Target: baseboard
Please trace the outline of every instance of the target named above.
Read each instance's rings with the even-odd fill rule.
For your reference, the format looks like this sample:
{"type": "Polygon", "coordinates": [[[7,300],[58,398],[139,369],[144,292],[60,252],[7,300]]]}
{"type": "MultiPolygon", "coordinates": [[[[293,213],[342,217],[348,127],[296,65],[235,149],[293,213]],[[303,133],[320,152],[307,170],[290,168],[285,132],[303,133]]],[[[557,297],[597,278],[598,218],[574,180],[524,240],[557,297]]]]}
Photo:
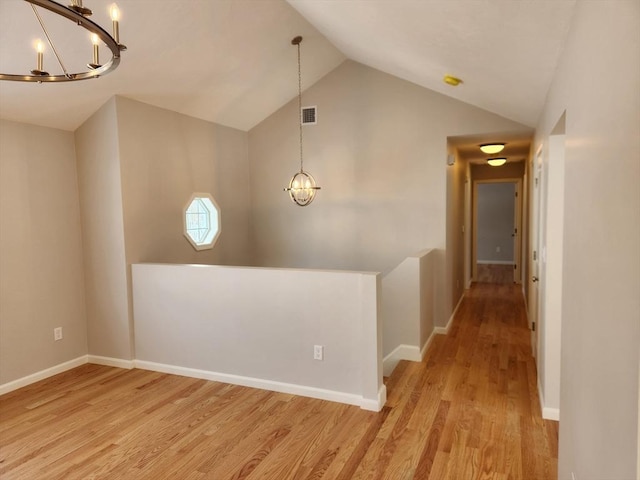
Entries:
{"type": "Polygon", "coordinates": [[[114,367],[128,369],[133,369],[135,366],[135,360],[126,360],[109,357],[98,356],[94,355],[88,355],[88,363],[114,367]]]}
{"type": "Polygon", "coordinates": [[[66,371],[88,363],[88,355],[84,355],[74,359],[40,371],[4,384],[0,385],[0,395],[2,395],[37,382],[66,371]]]}
{"type": "Polygon", "coordinates": [[[401,344],[394,349],[393,351],[383,358],[383,376],[390,376],[399,361],[404,360],[415,361],[419,362],[423,359],[420,349],[416,346],[401,344]]]}
{"type": "Polygon", "coordinates": [[[358,406],[367,410],[380,411],[383,405],[382,400],[386,401],[386,388],[378,393],[378,399],[365,399],[361,395],[351,394],[318,388],[243,376],[216,372],[144,361],[135,360],[135,368],[208,380],[266,390],[313,398],[358,406]]]}
{"type": "Polygon", "coordinates": [[[442,334],[447,335],[451,327],[453,320],[463,300],[465,295],[463,294],[460,298],[449,319],[445,327],[441,327],[437,326],[434,329],[434,333],[438,334],[442,334]]]}
{"type": "Polygon", "coordinates": [[[475,263],[480,264],[485,264],[504,265],[513,265],[516,263],[512,261],[486,260],[479,260],[475,263]]]}
{"type": "Polygon", "coordinates": [[[364,399],[364,397],[361,401],[360,406],[361,409],[370,411],[379,412],[385,404],[387,399],[387,392],[386,387],[383,383],[379,389],[378,393],[377,400],[364,399]]]}
{"type": "Polygon", "coordinates": [[[437,333],[435,332],[435,328],[434,328],[421,350],[420,354],[422,362],[426,358],[426,353],[432,342],[434,337],[437,333]]]}
{"type": "Polygon", "coordinates": [[[558,408],[545,407],[544,397],[541,386],[539,380],[539,376],[538,378],[537,385],[539,397],[539,400],[541,408],[541,414],[543,419],[549,420],[560,421],[560,413],[558,408]]]}

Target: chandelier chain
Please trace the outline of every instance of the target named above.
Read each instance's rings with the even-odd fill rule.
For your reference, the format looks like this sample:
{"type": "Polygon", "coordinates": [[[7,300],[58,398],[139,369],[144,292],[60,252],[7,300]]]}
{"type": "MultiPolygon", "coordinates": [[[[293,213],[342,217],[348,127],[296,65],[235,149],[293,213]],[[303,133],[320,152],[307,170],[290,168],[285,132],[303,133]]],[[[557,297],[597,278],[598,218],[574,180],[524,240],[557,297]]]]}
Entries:
{"type": "Polygon", "coordinates": [[[302,106],[301,83],[301,67],[300,46],[300,42],[297,45],[298,72],[298,111],[299,133],[300,155],[300,159],[301,167],[300,172],[302,173],[304,171],[303,166],[303,136],[302,113],[302,106]]]}
{"type": "Polygon", "coordinates": [[[62,60],[48,32],[46,28],[42,19],[38,13],[34,5],[30,4],[31,7],[43,31],[45,36],[55,55],[55,56],[63,71],[65,76],[68,77],[70,76],[62,61],[62,60]]]}

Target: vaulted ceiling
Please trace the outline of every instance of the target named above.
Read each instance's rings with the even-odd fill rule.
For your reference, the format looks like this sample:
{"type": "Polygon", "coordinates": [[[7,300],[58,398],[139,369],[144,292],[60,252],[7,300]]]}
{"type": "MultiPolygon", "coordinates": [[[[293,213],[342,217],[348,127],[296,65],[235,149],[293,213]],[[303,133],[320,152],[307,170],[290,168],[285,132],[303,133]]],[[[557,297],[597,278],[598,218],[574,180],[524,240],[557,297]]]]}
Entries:
{"type": "MultiPolygon", "coordinates": [[[[247,131],[296,96],[297,90],[296,49],[289,43],[295,35],[303,35],[302,53],[303,83],[307,88],[348,58],[529,126],[536,126],[568,29],[576,0],[288,0],[117,0],[122,14],[120,36],[127,49],[117,70],[99,79],[61,84],[0,82],[0,117],[12,120],[69,130],[74,130],[107,100],[115,94],[247,131]],[[441,82],[445,73],[460,77],[464,83],[454,88],[441,82]]],[[[19,0],[0,0],[0,73],[26,73],[35,67],[34,40],[43,36],[29,3],[19,0]]],[[[41,14],[70,71],[92,60],[86,31],[44,10],[41,14]]],[[[114,0],[84,0],[94,12],[92,19],[110,29],[108,7],[114,0]]],[[[60,74],[50,52],[45,53],[45,69],[60,74]]]]}

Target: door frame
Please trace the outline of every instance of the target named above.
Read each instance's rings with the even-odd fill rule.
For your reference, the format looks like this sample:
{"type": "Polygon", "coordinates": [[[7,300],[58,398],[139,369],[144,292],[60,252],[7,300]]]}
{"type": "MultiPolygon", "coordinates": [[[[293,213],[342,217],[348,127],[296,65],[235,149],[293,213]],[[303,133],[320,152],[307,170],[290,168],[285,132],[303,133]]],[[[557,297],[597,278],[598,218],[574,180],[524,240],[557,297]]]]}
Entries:
{"type": "Polygon", "coordinates": [[[530,220],[530,228],[529,235],[530,239],[529,268],[530,276],[527,280],[528,288],[528,321],[531,332],[531,342],[532,354],[537,360],[539,343],[538,341],[540,305],[541,298],[539,288],[539,281],[541,277],[540,268],[540,248],[543,243],[543,231],[541,222],[543,213],[543,182],[544,176],[543,148],[541,144],[530,160],[531,185],[530,220]]]}

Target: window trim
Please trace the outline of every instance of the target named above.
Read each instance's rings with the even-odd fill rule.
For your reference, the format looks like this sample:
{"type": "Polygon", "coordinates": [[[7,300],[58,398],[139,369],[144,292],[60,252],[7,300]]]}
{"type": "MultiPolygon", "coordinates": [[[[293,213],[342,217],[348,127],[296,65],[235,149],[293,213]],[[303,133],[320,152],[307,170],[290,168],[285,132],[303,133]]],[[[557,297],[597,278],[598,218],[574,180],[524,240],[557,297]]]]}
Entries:
{"type": "MultiPolygon", "coordinates": [[[[219,204],[216,201],[211,194],[204,192],[197,192],[192,194],[182,210],[183,230],[183,234],[195,250],[199,251],[212,249],[216,243],[220,235],[222,229],[221,224],[221,212],[219,204]],[[217,216],[217,230],[209,242],[198,244],[190,235],[187,228],[187,212],[196,199],[208,199],[216,210],[217,216]]],[[[211,212],[209,212],[209,217],[211,224],[212,222],[211,212]]]]}

